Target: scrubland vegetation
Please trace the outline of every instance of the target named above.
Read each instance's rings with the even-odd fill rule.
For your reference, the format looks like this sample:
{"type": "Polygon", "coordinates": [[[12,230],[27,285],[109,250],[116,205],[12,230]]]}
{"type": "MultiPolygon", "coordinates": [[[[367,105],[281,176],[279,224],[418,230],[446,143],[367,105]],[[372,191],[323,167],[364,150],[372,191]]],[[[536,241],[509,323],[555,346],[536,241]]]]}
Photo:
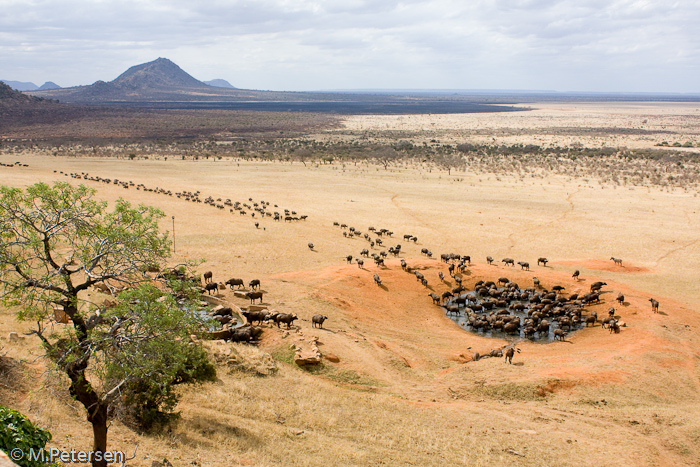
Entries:
{"type": "Polygon", "coordinates": [[[535,145],[487,145],[464,143],[456,145],[433,143],[413,144],[404,139],[391,144],[371,142],[324,142],[303,138],[289,139],[285,138],[269,139],[211,137],[206,139],[190,138],[180,141],[165,138],[150,142],[79,144],[71,143],[55,144],[10,140],[0,141],[0,154],[19,155],[26,151],[60,157],[104,157],[134,160],[139,159],[165,160],[169,159],[210,161],[225,160],[266,161],[284,163],[300,163],[307,165],[331,164],[341,169],[350,164],[377,164],[385,169],[418,168],[428,172],[443,171],[450,175],[466,173],[513,177],[523,180],[527,178],[542,179],[555,175],[621,186],[677,188],[696,191],[700,186],[700,152],[686,152],[669,149],[646,149],[571,147],[542,147],[535,145]]]}

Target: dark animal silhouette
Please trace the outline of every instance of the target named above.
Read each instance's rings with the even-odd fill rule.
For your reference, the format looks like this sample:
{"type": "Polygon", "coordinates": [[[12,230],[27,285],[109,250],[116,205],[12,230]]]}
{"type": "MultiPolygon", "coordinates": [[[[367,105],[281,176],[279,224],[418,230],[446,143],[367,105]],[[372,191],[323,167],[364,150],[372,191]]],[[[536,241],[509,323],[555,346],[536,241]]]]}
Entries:
{"type": "Polygon", "coordinates": [[[275,321],[278,327],[280,327],[280,323],[288,324],[287,325],[287,329],[290,329],[293,322],[293,321],[297,319],[297,314],[281,313],[275,316],[275,321]]]}
{"type": "Polygon", "coordinates": [[[235,285],[239,288],[243,287],[244,283],[242,279],[238,278],[233,278],[226,281],[225,284],[230,286],[231,290],[235,285]]]}
{"type": "Polygon", "coordinates": [[[250,300],[252,305],[256,299],[259,299],[261,304],[262,304],[263,298],[263,292],[247,292],[246,295],[250,300]]]}
{"type": "Polygon", "coordinates": [[[252,279],[248,284],[251,289],[254,290],[257,288],[259,289],[260,287],[260,280],[256,279],[252,279]]]}
{"type": "Polygon", "coordinates": [[[232,316],[233,312],[232,308],[228,307],[222,307],[214,312],[212,316],[232,316]]]}
{"type": "Polygon", "coordinates": [[[613,332],[617,334],[618,333],[620,333],[620,327],[617,320],[613,319],[608,323],[609,332],[612,334],[613,332]]]}
{"type": "Polygon", "coordinates": [[[659,302],[656,300],[652,298],[648,299],[651,303],[652,310],[654,313],[658,313],[659,311],[659,302]]]}
{"type": "Polygon", "coordinates": [[[541,264],[546,267],[546,265],[548,261],[548,259],[544,257],[540,257],[539,259],[538,257],[537,264],[539,266],[541,264]]]}
{"type": "Polygon", "coordinates": [[[505,354],[505,361],[509,363],[510,364],[512,364],[512,359],[515,353],[515,349],[513,347],[509,347],[511,348],[508,348],[505,354]]]}
{"type": "Polygon", "coordinates": [[[328,317],[320,314],[317,314],[312,317],[312,326],[322,328],[324,321],[329,318],[328,317]]]}
{"type": "Polygon", "coordinates": [[[268,318],[269,314],[267,311],[243,311],[242,314],[248,321],[251,325],[252,324],[257,321],[260,324],[268,318]]]}
{"type": "Polygon", "coordinates": [[[213,274],[212,271],[208,271],[204,273],[203,274],[204,282],[207,283],[213,282],[212,281],[213,274]]]}

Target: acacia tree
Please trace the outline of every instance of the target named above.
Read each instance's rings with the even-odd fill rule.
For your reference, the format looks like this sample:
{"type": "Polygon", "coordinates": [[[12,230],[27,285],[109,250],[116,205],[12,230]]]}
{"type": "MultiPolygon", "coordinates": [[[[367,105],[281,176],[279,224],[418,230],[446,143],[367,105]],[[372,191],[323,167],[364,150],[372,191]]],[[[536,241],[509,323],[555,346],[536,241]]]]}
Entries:
{"type": "MultiPolygon", "coordinates": [[[[152,285],[153,280],[145,273],[168,258],[170,242],[166,233],[160,233],[158,222],[164,215],[159,209],[140,205],[135,209],[125,200],[119,199],[108,213],[106,202],[93,200],[95,190],[81,185],[77,187],[65,182],[56,182],[52,187],[41,182],[23,189],[0,187],[0,290],[3,305],[19,306],[18,318],[37,322],[34,333],[38,335],[49,358],[70,380],[69,393],[84,406],[93,429],[95,452],[106,452],[109,408],[130,385],[140,381],[165,389],[170,384],[191,379],[207,360],[201,347],[188,345],[188,337],[200,324],[195,314],[182,310],[171,295],[152,285]],[[87,300],[87,288],[109,282],[125,285],[128,290],[116,299],[117,307],[107,309],[87,300]],[[57,309],[61,309],[68,322],[66,326],[57,325],[54,318],[57,309]]],[[[106,461],[93,459],[93,466],[106,466],[106,461]]]]}
{"type": "Polygon", "coordinates": [[[389,165],[397,160],[401,155],[392,148],[387,146],[383,146],[373,152],[373,157],[384,166],[385,170],[387,170],[389,165]]]}
{"type": "Polygon", "coordinates": [[[441,154],[435,157],[434,162],[435,160],[436,164],[442,167],[448,171],[448,175],[450,175],[453,168],[456,168],[464,165],[464,161],[461,155],[457,154],[449,153],[441,154]]]}

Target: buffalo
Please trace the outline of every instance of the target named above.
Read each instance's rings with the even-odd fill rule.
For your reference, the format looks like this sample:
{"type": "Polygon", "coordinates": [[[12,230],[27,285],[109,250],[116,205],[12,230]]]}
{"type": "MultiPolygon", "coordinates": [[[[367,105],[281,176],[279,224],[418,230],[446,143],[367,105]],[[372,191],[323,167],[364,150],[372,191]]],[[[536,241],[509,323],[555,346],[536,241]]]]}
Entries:
{"type": "Polygon", "coordinates": [[[654,313],[658,313],[659,311],[659,302],[656,300],[652,298],[648,299],[651,303],[652,310],[654,313]]]}
{"type": "Polygon", "coordinates": [[[295,314],[285,313],[281,313],[275,316],[275,321],[278,327],[280,327],[280,323],[288,324],[287,325],[287,329],[290,329],[293,322],[293,321],[297,319],[297,315],[295,314]]]}
{"type": "Polygon", "coordinates": [[[319,314],[317,314],[312,317],[312,326],[322,328],[324,321],[329,317],[319,314]]]}
{"type": "Polygon", "coordinates": [[[259,299],[261,304],[262,304],[263,298],[263,293],[261,292],[247,292],[246,295],[250,300],[252,305],[256,299],[259,299]]]}
{"type": "Polygon", "coordinates": [[[269,313],[266,311],[243,311],[242,313],[244,317],[248,320],[248,322],[252,324],[257,321],[260,325],[261,324],[268,319],[269,313]]]}
{"type": "MultiPolygon", "coordinates": [[[[505,354],[505,361],[509,363],[510,364],[512,364],[512,359],[515,353],[515,349],[513,347],[509,347],[511,348],[508,348],[505,354]]],[[[518,348],[518,353],[520,352],[518,348]]]]}
{"type": "Polygon", "coordinates": [[[235,285],[239,288],[243,287],[244,283],[243,279],[237,278],[231,278],[225,282],[225,284],[230,286],[231,290],[235,285]]]}
{"type": "Polygon", "coordinates": [[[206,283],[204,289],[210,296],[212,291],[216,292],[218,289],[218,284],[213,282],[208,282],[210,283],[206,283]]]}

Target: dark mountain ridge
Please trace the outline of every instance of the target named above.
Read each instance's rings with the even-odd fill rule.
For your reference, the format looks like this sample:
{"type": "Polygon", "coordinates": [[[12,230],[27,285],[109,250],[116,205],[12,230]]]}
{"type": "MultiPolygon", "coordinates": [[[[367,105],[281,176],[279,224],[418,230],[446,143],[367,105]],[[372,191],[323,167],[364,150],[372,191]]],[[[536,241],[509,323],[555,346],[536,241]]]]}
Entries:
{"type": "Polygon", "coordinates": [[[165,58],[159,58],[153,61],[131,67],[111,82],[97,81],[91,85],[49,90],[29,91],[33,95],[57,99],[62,102],[69,103],[95,105],[115,105],[131,103],[166,102],[225,100],[248,98],[259,99],[270,93],[258,91],[242,91],[232,87],[211,86],[191,76],[176,64],[165,58]]]}
{"type": "Polygon", "coordinates": [[[27,105],[29,104],[48,103],[49,101],[39,97],[31,96],[18,91],[1,81],[0,82],[0,106],[6,107],[27,105]]]}
{"type": "Polygon", "coordinates": [[[31,91],[32,95],[51,98],[66,103],[85,105],[163,109],[240,110],[316,112],[346,114],[458,113],[514,111],[513,107],[488,105],[493,103],[506,104],[516,101],[511,99],[505,102],[501,99],[494,101],[482,96],[478,98],[461,96],[356,94],[319,92],[283,92],[248,90],[227,87],[211,86],[194,78],[168,59],[160,57],[156,60],[131,67],[111,82],[98,81],[91,85],[44,91],[31,91]]]}
{"type": "Polygon", "coordinates": [[[191,76],[170,60],[163,58],[158,58],[157,60],[139,65],[133,66],[119,76],[109,84],[121,88],[125,90],[136,91],[147,89],[159,90],[160,89],[189,89],[208,88],[209,86],[191,76]]]}
{"type": "Polygon", "coordinates": [[[31,96],[15,90],[3,82],[0,82],[0,131],[14,125],[40,121],[45,121],[54,119],[57,114],[62,118],[62,113],[65,107],[53,100],[31,96]]]}

